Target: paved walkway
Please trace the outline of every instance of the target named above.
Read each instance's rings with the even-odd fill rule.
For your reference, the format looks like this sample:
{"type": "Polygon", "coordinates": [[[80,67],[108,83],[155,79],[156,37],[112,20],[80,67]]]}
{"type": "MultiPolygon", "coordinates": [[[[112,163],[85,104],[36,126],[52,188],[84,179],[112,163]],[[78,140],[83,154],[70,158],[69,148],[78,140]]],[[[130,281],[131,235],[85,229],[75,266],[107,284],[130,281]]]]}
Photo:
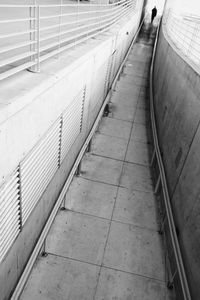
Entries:
{"type": "Polygon", "coordinates": [[[81,176],[74,178],[66,197],[66,211],[60,211],[55,220],[47,239],[47,257],[39,257],[22,295],[21,300],[112,300],[168,300],[173,298],[166,288],[166,276],[164,252],[162,246],[162,239],[158,233],[156,202],[153,191],[153,185],[149,161],[151,150],[151,142],[149,132],[148,89],[148,71],[152,48],[152,39],[146,34],[139,37],[138,41],[133,47],[113,94],[112,101],[112,112],[102,120],[99,130],[93,139],[92,152],[84,156],[81,176]]]}

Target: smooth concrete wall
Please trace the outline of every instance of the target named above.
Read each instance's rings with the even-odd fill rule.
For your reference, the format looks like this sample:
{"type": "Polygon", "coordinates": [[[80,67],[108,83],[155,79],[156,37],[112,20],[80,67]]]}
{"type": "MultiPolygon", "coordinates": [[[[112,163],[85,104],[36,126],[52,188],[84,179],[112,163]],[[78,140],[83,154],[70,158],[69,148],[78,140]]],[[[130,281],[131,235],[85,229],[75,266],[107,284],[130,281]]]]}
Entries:
{"type": "Polygon", "coordinates": [[[200,299],[200,219],[200,186],[199,182],[200,174],[200,130],[199,126],[200,120],[200,76],[180,55],[169,43],[169,40],[162,28],[159,37],[155,62],[154,77],[154,97],[159,140],[164,162],[167,178],[170,196],[182,252],[191,291],[192,299],[196,300],[200,299]]]}
{"type": "Polygon", "coordinates": [[[137,29],[141,14],[140,9],[137,14],[132,17],[126,18],[108,32],[100,35],[94,39],[80,45],[76,48],[65,53],[58,58],[54,58],[42,64],[40,73],[36,74],[24,71],[15,76],[0,83],[0,182],[5,181],[43,136],[55,121],[69,105],[72,102],[78,91],[85,87],[85,97],[83,113],[83,123],[81,132],[37,204],[22,229],[12,246],[0,265],[0,300],[8,300],[22,272],[41,231],[66,179],[76,157],[93,123],[102,104],[110,85],[137,29]]]}

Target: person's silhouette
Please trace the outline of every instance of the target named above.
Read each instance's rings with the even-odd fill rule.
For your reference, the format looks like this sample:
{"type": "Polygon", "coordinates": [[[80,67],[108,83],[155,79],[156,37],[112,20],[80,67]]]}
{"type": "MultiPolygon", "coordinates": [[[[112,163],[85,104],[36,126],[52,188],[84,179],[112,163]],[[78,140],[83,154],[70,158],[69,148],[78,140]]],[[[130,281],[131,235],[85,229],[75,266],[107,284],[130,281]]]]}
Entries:
{"type": "Polygon", "coordinates": [[[152,23],[157,14],[157,12],[156,5],[152,10],[151,19],[151,23],[152,23]]]}

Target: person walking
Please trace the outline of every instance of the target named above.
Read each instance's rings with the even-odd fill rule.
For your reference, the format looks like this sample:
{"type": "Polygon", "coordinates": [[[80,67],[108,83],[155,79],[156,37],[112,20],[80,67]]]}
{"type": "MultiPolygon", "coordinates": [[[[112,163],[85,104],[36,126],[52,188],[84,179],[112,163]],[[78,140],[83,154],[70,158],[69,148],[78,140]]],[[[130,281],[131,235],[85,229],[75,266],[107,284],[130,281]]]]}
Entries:
{"type": "Polygon", "coordinates": [[[151,23],[152,23],[157,14],[157,9],[155,5],[154,8],[152,10],[151,19],[151,23]]]}

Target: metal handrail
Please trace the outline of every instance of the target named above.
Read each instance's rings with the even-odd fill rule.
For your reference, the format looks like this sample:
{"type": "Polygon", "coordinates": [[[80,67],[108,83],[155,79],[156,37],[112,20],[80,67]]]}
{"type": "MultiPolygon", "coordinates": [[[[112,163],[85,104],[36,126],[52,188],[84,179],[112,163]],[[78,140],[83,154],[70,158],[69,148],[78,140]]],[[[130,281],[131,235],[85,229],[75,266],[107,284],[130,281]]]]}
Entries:
{"type": "Polygon", "coordinates": [[[153,79],[154,63],[159,31],[160,29],[160,23],[159,23],[154,46],[150,70],[150,106],[151,124],[153,136],[154,145],[154,149],[152,159],[152,165],[156,158],[159,172],[158,180],[156,186],[156,190],[158,190],[159,186],[162,188],[166,215],[168,223],[170,234],[176,265],[176,271],[174,272],[174,276],[178,274],[182,290],[183,296],[183,300],[191,300],[191,298],[184,266],[181,252],[177,235],[173,216],[167,184],[165,172],[160,150],[157,132],[155,117],[154,101],[153,92],[153,79]]]}
{"type": "Polygon", "coordinates": [[[0,49],[1,56],[0,65],[0,80],[4,79],[28,68],[34,72],[40,72],[40,63],[45,60],[59,54],[64,51],[104,31],[114,24],[118,22],[122,17],[127,16],[131,13],[136,13],[136,0],[121,0],[116,3],[108,4],[69,4],[35,5],[0,5],[0,10],[7,9],[20,8],[20,15],[14,18],[4,19],[0,21],[1,26],[7,26],[6,31],[0,34],[0,42],[2,46],[0,49]],[[18,28],[18,24],[21,26],[17,32],[14,25],[18,28]],[[52,10],[48,16],[48,8],[52,10]],[[60,11],[52,11],[60,7],[60,11]],[[12,44],[8,41],[12,37],[12,44]],[[26,16],[29,12],[29,17],[26,16]],[[67,13],[67,7],[69,10],[67,13]]]}
{"type": "Polygon", "coordinates": [[[164,31],[167,35],[169,42],[176,48],[183,58],[187,58],[187,62],[189,62],[194,66],[198,67],[198,73],[200,73],[200,17],[198,16],[186,14],[179,15],[172,10],[173,9],[168,9],[165,14],[163,18],[162,26],[164,31]]]}

